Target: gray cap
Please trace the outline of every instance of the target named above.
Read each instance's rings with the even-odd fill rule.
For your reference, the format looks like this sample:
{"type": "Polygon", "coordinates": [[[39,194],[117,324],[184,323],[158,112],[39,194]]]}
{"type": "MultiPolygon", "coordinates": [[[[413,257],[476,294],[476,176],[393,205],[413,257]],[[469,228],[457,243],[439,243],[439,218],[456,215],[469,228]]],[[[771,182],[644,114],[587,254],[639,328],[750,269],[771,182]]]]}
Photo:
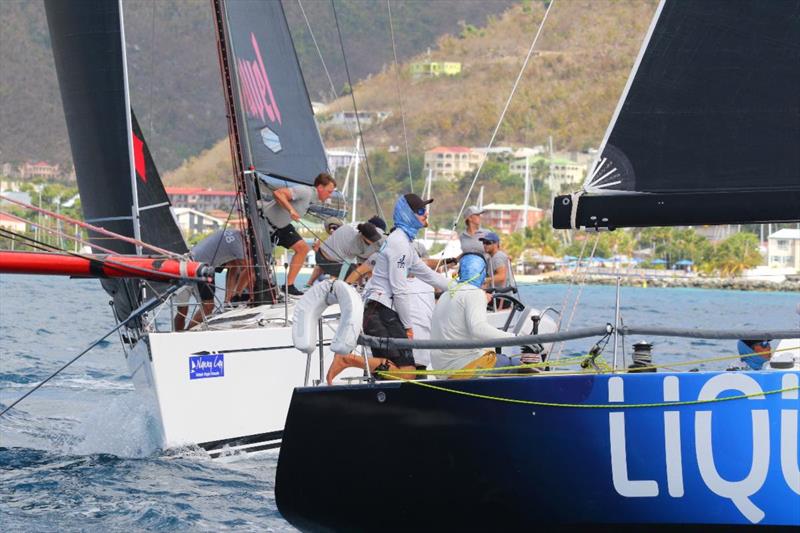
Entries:
{"type": "Polygon", "coordinates": [[[465,219],[473,215],[479,215],[483,213],[484,211],[476,206],[472,205],[474,206],[471,206],[467,207],[464,213],[464,219],[465,219]]]}

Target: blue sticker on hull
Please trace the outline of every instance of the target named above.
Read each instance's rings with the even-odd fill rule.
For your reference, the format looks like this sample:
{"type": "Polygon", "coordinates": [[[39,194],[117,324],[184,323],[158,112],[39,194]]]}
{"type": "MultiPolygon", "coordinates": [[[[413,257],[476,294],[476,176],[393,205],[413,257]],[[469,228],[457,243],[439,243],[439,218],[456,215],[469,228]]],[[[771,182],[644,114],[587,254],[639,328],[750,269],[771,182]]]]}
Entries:
{"type": "Polygon", "coordinates": [[[189,374],[190,380],[206,378],[224,377],[224,353],[194,356],[189,356],[189,374]]]}

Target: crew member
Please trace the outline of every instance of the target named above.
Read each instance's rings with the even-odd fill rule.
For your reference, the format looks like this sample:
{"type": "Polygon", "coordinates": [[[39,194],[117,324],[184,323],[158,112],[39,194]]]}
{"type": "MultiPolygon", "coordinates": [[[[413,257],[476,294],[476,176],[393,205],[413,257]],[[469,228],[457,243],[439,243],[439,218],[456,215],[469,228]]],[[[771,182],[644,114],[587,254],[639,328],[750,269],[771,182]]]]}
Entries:
{"type": "Polygon", "coordinates": [[[303,292],[296,288],[294,284],[298,274],[310,249],[308,245],[297,232],[291,222],[300,220],[307,212],[310,205],[316,196],[320,203],[326,201],[336,189],[336,181],[328,173],[321,173],[315,179],[312,187],[302,185],[276,189],[273,194],[274,199],[264,206],[264,214],[271,228],[273,244],[292,250],[294,254],[291,260],[287,277],[287,287],[281,287],[291,296],[302,296],[303,292]]]}
{"type": "MultiPolygon", "coordinates": [[[[461,256],[457,284],[442,295],[434,309],[431,326],[431,340],[463,340],[467,339],[488,340],[514,336],[514,334],[493,327],[488,320],[487,303],[492,297],[481,288],[486,277],[486,263],[481,255],[468,253],[461,256]]],[[[449,348],[431,350],[431,359],[433,367],[438,370],[456,370],[475,363],[482,356],[489,356],[487,367],[511,366],[514,362],[506,356],[492,352],[483,353],[487,349],[463,349],[449,348]]]]}
{"type": "Polygon", "coordinates": [[[377,251],[384,237],[374,225],[368,222],[364,222],[354,226],[346,224],[340,227],[326,240],[322,243],[315,256],[317,266],[325,273],[334,278],[345,277],[355,269],[355,263],[364,261],[370,256],[377,251]]]}
{"type": "Polygon", "coordinates": [[[484,253],[482,244],[479,239],[481,232],[480,228],[481,216],[483,210],[474,205],[468,207],[464,213],[465,230],[459,236],[462,253],[476,253],[480,254],[484,253]]]}
{"type": "Polygon", "coordinates": [[[510,260],[507,254],[500,249],[500,238],[495,232],[486,232],[480,236],[480,240],[483,246],[488,267],[488,275],[487,279],[484,283],[484,288],[489,288],[502,289],[508,287],[516,288],[516,284],[513,276],[510,260]]]}
{"type": "MultiPolygon", "coordinates": [[[[366,299],[363,327],[364,334],[384,338],[414,338],[413,321],[408,277],[409,271],[426,283],[442,290],[447,289],[447,279],[432,270],[422,262],[412,244],[419,230],[427,226],[427,206],[434,199],[424,200],[412,193],[399,197],[393,213],[395,227],[375,257],[372,276],[367,283],[365,291],[366,299]]],[[[372,348],[373,357],[369,359],[370,370],[401,370],[414,371],[416,366],[411,349],[387,348],[372,348]]],[[[336,354],[327,376],[328,383],[345,368],[356,366],[363,368],[364,360],[354,354],[342,355],[336,354]]],[[[399,374],[400,378],[413,378],[413,373],[399,374]]]]}
{"type": "MultiPolygon", "coordinates": [[[[227,269],[225,296],[224,303],[230,303],[233,298],[243,292],[248,283],[243,237],[239,230],[226,229],[217,231],[202,240],[194,246],[191,252],[194,260],[212,266],[218,272],[227,269]]],[[[204,315],[209,315],[214,309],[214,295],[215,289],[213,283],[198,283],[197,287],[201,303],[201,308],[197,310],[189,324],[188,329],[202,321],[204,315]]],[[[176,330],[183,330],[188,310],[188,300],[178,305],[174,322],[176,330]]]]}

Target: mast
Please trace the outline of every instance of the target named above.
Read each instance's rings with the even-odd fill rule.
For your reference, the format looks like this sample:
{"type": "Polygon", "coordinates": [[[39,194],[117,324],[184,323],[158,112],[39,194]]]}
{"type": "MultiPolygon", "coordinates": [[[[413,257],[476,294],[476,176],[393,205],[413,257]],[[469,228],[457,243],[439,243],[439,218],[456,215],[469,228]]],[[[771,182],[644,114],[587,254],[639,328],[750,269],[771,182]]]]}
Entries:
{"type": "MultiPolygon", "coordinates": [[[[132,197],[132,201],[131,212],[134,238],[139,242],[141,239],[141,234],[140,215],[138,193],[138,188],[134,155],[133,134],[133,128],[132,123],[127,61],[125,31],[122,0],[118,0],[120,44],[122,63],[122,70],[125,108],[126,110],[125,117],[127,125],[128,156],[129,162],[132,197]]],[[[137,256],[142,254],[142,246],[137,244],[136,249],[137,256]]]]}
{"type": "Polygon", "coordinates": [[[526,155],[526,161],[524,183],[524,197],[523,220],[521,229],[527,228],[528,224],[529,201],[530,193],[530,170],[529,157],[530,156],[526,155]]]}
{"type": "Polygon", "coordinates": [[[354,153],[355,155],[353,184],[352,205],[351,223],[356,222],[358,186],[358,179],[360,160],[360,143],[361,139],[359,135],[356,140],[356,148],[354,153]]]}
{"type": "Polygon", "coordinates": [[[256,188],[253,180],[254,174],[251,169],[245,169],[242,139],[239,134],[238,117],[234,95],[233,75],[236,68],[235,62],[230,61],[233,52],[229,49],[224,20],[225,16],[223,0],[212,0],[214,12],[214,19],[217,38],[217,47],[228,119],[228,128],[234,177],[237,193],[236,205],[240,218],[244,223],[243,234],[249,272],[253,273],[250,278],[251,303],[274,302],[274,293],[269,278],[269,268],[263,248],[263,242],[259,238],[259,233],[254,226],[258,209],[256,188]]]}

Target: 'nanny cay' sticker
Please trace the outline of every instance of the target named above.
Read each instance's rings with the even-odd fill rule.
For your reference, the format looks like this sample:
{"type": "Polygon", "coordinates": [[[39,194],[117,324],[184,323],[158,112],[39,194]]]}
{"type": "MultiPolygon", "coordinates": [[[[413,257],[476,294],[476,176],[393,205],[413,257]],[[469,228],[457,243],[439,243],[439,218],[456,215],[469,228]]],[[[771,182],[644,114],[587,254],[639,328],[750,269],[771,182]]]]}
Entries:
{"type": "Polygon", "coordinates": [[[189,376],[191,380],[195,379],[219,377],[224,377],[224,354],[219,353],[217,354],[201,355],[189,357],[189,376]]]}

